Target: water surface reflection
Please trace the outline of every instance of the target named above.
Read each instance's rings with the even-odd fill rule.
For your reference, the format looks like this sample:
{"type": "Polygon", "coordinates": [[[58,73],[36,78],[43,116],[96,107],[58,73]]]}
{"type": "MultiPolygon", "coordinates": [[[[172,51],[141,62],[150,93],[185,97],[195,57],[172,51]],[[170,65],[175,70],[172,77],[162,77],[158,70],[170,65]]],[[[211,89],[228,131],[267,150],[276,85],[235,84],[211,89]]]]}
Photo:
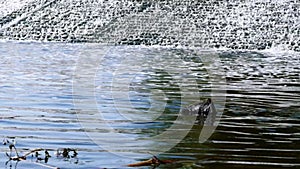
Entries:
{"type": "MultiPolygon", "coordinates": [[[[274,54],[259,52],[250,52],[210,51],[212,55],[218,54],[222,62],[211,66],[221,66],[227,84],[219,88],[226,90],[226,106],[216,132],[205,142],[199,145],[198,138],[202,125],[195,124],[185,138],[176,147],[161,155],[161,158],[174,159],[181,161],[180,163],[159,166],[158,168],[223,168],[227,166],[231,168],[297,168],[300,164],[299,158],[300,150],[299,142],[300,138],[299,122],[300,112],[299,106],[300,96],[300,63],[298,54],[274,54]]],[[[126,159],[107,152],[97,145],[88,137],[86,132],[104,133],[109,138],[109,133],[98,127],[83,130],[78,121],[77,114],[79,110],[74,107],[72,85],[75,70],[78,57],[99,51],[99,46],[94,44],[87,44],[23,43],[7,42],[0,44],[1,57],[0,66],[0,119],[1,137],[15,138],[19,147],[22,151],[41,147],[53,150],[66,147],[78,149],[78,164],[64,162],[58,159],[53,158],[48,161],[51,165],[68,168],[91,168],[96,167],[121,168],[125,165],[135,161],[132,159],[126,159]]],[[[98,110],[102,112],[105,119],[110,122],[110,126],[120,132],[135,138],[147,136],[151,137],[163,132],[171,126],[176,119],[181,107],[196,102],[200,99],[210,97],[213,87],[207,69],[214,68],[203,64],[201,58],[190,51],[180,49],[156,48],[141,47],[137,50],[131,47],[122,47],[121,49],[107,54],[97,68],[95,76],[95,95],[98,110]],[[147,118],[147,121],[133,122],[118,112],[129,112],[147,118]],[[126,74],[129,68],[142,61],[147,65],[141,70],[130,74],[126,74]],[[182,101],[182,92],[194,92],[199,94],[182,101]],[[125,83],[121,79],[125,77],[131,79],[126,94],[123,89],[125,83]],[[188,91],[183,91],[179,82],[183,79],[190,79],[184,84],[188,91]],[[128,94],[128,100],[116,99],[116,96],[122,96],[128,94]],[[173,67],[186,71],[171,72],[173,67]],[[179,60],[183,63],[173,62],[179,60]]],[[[132,152],[128,150],[148,146],[146,141],[143,145],[127,145],[123,147],[123,153],[132,152]]],[[[5,167],[7,147],[1,146],[1,166],[5,167]]],[[[152,156],[141,151],[135,155],[136,160],[146,159],[152,156]]],[[[19,163],[17,168],[36,167],[31,163],[19,163]]],[[[86,119],[96,123],[98,119],[90,119],[88,115],[86,119]]]]}

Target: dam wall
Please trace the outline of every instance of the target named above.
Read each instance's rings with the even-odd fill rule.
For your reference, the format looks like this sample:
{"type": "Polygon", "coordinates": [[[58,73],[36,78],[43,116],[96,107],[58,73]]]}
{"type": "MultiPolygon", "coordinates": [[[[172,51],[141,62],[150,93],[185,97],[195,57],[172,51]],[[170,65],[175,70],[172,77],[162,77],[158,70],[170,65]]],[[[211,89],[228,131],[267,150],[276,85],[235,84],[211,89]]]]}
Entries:
{"type": "Polygon", "coordinates": [[[96,0],[27,0],[16,8],[8,8],[6,12],[2,10],[0,14],[0,39],[17,40],[52,41],[77,43],[78,42],[104,43],[116,45],[122,44],[127,45],[149,45],[172,46],[183,46],[207,48],[222,48],[239,49],[260,50],[275,47],[282,47],[289,50],[300,51],[300,0],[242,0],[238,1],[234,0],[200,0],[198,1],[188,0],[96,0]]]}

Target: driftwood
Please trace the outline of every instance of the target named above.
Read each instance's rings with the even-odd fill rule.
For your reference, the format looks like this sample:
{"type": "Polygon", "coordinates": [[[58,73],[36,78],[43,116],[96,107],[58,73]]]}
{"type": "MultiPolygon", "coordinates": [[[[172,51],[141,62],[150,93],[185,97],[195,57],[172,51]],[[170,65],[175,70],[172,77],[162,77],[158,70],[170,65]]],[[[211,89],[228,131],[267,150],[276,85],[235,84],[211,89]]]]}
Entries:
{"type": "MultiPolygon", "coordinates": [[[[16,167],[19,161],[20,161],[29,162],[27,161],[26,161],[27,157],[31,155],[31,156],[36,158],[36,162],[30,162],[36,165],[42,166],[46,168],[53,169],[59,169],[59,167],[48,165],[50,164],[47,164],[48,161],[51,156],[47,149],[39,148],[34,149],[27,152],[22,155],[21,156],[19,152],[15,145],[16,144],[15,141],[9,141],[9,140],[5,138],[3,141],[3,145],[8,145],[10,152],[6,152],[6,156],[8,157],[8,161],[6,162],[6,166],[9,162],[14,161],[16,161],[15,168],[18,168],[16,167]],[[40,151],[41,152],[44,151],[44,157],[41,157],[40,151]],[[15,155],[13,157],[13,151],[15,155]],[[40,162],[43,161],[43,163],[40,162]]],[[[70,159],[74,158],[77,159],[77,156],[78,154],[76,149],[68,148],[64,148],[60,149],[57,149],[57,157],[61,157],[66,159],[70,159]],[[73,152],[72,154],[70,153],[73,152]]],[[[78,164],[78,159],[77,162],[78,164]]]]}
{"type": "Polygon", "coordinates": [[[150,166],[157,167],[162,164],[167,164],[175,162],[172,160],[161,160],[155,156],[154,155],[151,159],[144,161],[142,161],[140,162],[127,165],[129,167],[135,167],[150,166]]]}

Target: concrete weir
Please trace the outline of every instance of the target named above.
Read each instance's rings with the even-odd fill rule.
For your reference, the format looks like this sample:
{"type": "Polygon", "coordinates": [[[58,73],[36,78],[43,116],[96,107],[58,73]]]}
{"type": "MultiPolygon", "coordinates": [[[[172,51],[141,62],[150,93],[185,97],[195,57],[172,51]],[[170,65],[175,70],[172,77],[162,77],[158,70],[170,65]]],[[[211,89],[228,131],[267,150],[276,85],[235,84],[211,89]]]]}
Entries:
{"type": "Polygon", "coordinates": [[[7,5],[0,4],[1,11],[0,16],[0,39],[19,40],[54,41],[65,42],[84,42],[118,44],[135,45],[187,46],[191,47],[212,48],[251,49],[256,50],[266,49],[279,46],[289,50],[300,51],[300,0],[197,0],[199,1],[192,0],[12,0],[16,3],[7,5]]]}

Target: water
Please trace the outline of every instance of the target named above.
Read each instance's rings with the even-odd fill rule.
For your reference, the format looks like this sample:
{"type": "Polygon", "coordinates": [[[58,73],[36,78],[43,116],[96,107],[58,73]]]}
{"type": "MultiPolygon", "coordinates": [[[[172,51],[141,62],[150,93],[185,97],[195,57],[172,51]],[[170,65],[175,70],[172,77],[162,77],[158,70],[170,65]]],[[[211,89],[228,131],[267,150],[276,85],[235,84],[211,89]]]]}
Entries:
{"type": "MultiPolygon", "coordinates": [[[[120,140],[114,140],[114,135],[106,130],[107,126],[97,121],[101,118],[109,122],[110,127],[114,128],[118,133],[122,133],[131,138],[152,137],[163,132],[172,125],[178,114],[180,108],[209,97],[217,98],[226,94],[226,100],[223,114],[215,131],[209,139],[200,144],[197,140],[203,125],[195,124],[185,138],[169,151],[160,154],[159,158],[177,160],[174,164],[160,165],[158,168],[284,168],[300,168],[300,105],[300,62],[299,54],[294,52],[247,51],[213,50],[200,51],[197,55],[191,49],[148,47],[136,46],[104,47],[99,44],[74,44],[52,43],[22,42],[0,42],[1,57],[0,64],[0,138],[16,139],[16,146],[21,153],[26,153],[29,149],[42,148],[48,149],[52,156],[46,165],[64,168],[124,168],[128,164],[147,159],[152,156],[143,150],[155,148],[155,140],[121,145],[120,140]],[[102,134],[113,142],[117,141],[121,147],[99,147],[91,136],[96,133],[102,134]],[[77,157],[71,158],[56,157],[54,154],[58,148],[75,148],[78,153],[77,157]],[[86,110],[76,102],[89,100],[89,91],[93,91],[97,112],[87,104],[86,110]],[[210,64],[204,64],[203,55],[208,56],[217,56],[220,60],[216,60],[210,64]],[[93,77],[92,86],[84,86],[86,77],[93,77]],[[78,91],[72,87],[82,85],[75,82],[83,82],[83,87],[88,87],[83,91],[78,91]],[[87,126],[81,126],[79,117],[93,125],[87,126]],[[91,58],[89,64],[82,64],[82,58],[91,58]],[[218,74],[225,83],[212,78],[218,74]],[[93,110],[93,114],[79,114],[87,110],[93,110]],[[102,116],[90,116],[102,111],[102,116]],[[213,69],[225,71],[222,72],[209,72],[213,69]],[[134,158],[128,158],[122,155],[131,154],[134,158]],[[183,85],[179,82],[183,79],[188,79],[183,85]],[[99,56],[96,63],[92,56],[99,56]],[[123,115],[133,115],[137,116],[127,117],[123,115]],[[142,63],[142,67],[135,63],[142,63]],[[133,118],[142,117],[138,120],[133,118]]],[[[18,162],[12,161],[5,165],[7,158],[4,152],[9,152],[8,146],[2,145],[0,149],[0,168],[15,168],[46,168],[43,162],[36,162],[36,158],[29,156],[27,160],[18,162]]],[[[215,106],[219,110],[223,109],[221,103],[216,102],[215,106]]]]}

